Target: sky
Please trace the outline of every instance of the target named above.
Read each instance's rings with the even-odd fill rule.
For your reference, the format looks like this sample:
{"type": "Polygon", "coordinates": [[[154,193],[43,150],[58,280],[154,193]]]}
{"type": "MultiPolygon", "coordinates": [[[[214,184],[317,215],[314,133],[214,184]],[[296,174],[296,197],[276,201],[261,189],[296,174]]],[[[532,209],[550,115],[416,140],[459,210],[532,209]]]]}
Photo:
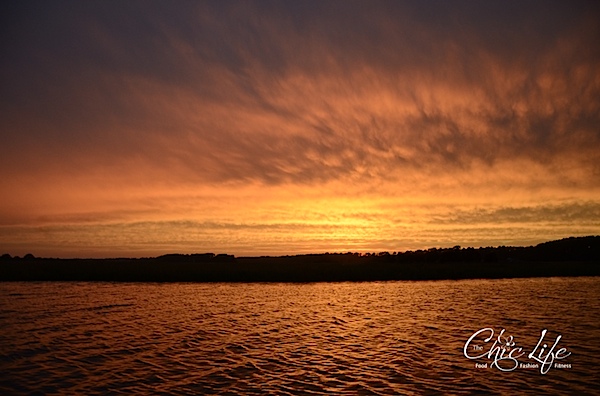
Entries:
{"type": "Polygon", "coordinates": [[[389,252],[453,246],[526,246],[567,236],[600,235],[600,2],[588,1],[105,1],[22,1],[1,3],[0,9],[0,253],[49,257],[144,257],[170,253],[224,253],[247,256],[334,252],[389,252]]]}

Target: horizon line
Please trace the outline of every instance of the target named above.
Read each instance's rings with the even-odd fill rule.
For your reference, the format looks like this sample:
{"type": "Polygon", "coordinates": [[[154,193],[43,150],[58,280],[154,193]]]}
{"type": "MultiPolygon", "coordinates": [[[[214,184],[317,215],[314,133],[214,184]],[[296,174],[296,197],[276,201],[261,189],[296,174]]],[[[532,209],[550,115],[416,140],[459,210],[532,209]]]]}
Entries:
{"type": "Polygon", "coordinates": [[[238,259],[255,258],[282,258],[287,257],[310,256],[336,255],[355,254],[366,257],[373,255],[385,254],[394,255],[412,252],[423,252],[435,250],[468,249],[486,249],[509,248],[532,248],[547,243],[561,241],[571,239],[598,238],[600,235],[587,235],[585,236],[571,236],[558,239],[553,239],[538,243],[534,245],[498,245],[480,246],[476,247],[472,246],[462,246],[457,244],[452,247],[431,247],[424,249],[397,251],[366,251],[362,252],[354,251],[327,251],[323,252],[270,255],[242,255],[238,256],[228,253],[201,252],[189,253],[166,253],[155,256],[124,256],[102,257],[47,257],[37,256],[32,253],[26,253],[22,257],[17,255],[14,256],[8,253],[0,253],[0,259],[47,259],[70,260],[113,260],[126,259],[130,260],[141,259],[154,259],[169,256],[193,256],[212,255],[213,257],[222,256],[226,256],[238,259]]]}

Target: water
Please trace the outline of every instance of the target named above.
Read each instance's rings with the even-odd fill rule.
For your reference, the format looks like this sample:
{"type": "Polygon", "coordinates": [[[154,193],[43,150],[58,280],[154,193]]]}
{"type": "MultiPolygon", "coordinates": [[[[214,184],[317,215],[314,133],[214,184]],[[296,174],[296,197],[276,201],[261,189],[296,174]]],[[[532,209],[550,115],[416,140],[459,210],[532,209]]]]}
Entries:
{"type": "MultiPolygon", "coordinates": [[[[42,283],[0,283],[0,394],[120,394],[329,394],[333,395],[446,394],[599,394],[600,382],[597,375],[600,353],[600,278],[548,278],[538,279],[292,284],[205,284],[42,283]],[[537,369],[518,369],[504,372],[490,365],[494,359],[467,360],[462,347],[475,330],[492,327],[496,335],[504,328],[503,341],[511,334],[516,344],[529,353],[535,346],[543,329],[549,329],[543,343],[562,336],[554,353],[560,348],[571,354],[561,361],[572,368],[552,368],[544,375],[537,369]],[[487,369],[475,369],[475,363],[488,364],[487,369]]],[[[491,345],[479,337],[477,342],[487,350],[491,345]]],[[[525,355],[518,361],[534,362],[525,355]]]]}

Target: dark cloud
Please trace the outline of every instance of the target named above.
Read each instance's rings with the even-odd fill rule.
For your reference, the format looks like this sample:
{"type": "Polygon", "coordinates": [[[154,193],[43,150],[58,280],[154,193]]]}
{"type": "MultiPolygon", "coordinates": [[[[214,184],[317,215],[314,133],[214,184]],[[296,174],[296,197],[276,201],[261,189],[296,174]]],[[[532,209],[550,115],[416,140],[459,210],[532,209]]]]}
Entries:
{"type": "Polygon", "coordinates": [[[440,217],[433,218],[431,222],[437,224],[460,224],[469,225],[492,224],[567,224],[577,224],[583,226],[598,226],[600,223],[600,203],[596,202],[583,202],[581,203],[569,203],[553,205],[542,205],[519,207],[504,207],[489,209],[479,209],[459,210],[440,217]]]}
{"type": "Polygon", "coordinates": [[[168,2],[24,2],[3,6],[3,55],[0,65],[2,88],[0,118],[7,156],[0,163],[4,170],[56,168],[55,175],[68,170],[126,169],[133,159],[157,178],[161,169],[173,169],[172,177],[196,181],[261,181],[269,184],[322,182],[347,177],[389,177],[398,171],[431,173],[466,172],[482,163],[492,170],[496,163],[520,158],[536,163],[580,168],[590,177],[597,173],[600,114],[600,48],[599,6],[592,2],[357,2],[213,2],[172,4],[168,2]]]}

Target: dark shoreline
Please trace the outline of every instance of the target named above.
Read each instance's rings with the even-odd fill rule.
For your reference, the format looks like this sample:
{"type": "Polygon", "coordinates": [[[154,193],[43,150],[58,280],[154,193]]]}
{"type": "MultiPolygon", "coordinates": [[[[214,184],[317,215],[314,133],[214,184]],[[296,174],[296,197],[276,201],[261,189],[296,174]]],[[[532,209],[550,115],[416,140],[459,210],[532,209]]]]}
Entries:
{"type": "Polygon", "coordinates": [[[333,254],[320,254],[274,257],[235,257],[230,255],[198,254],[185,255],[175,254],[151,258],[128,259],[124,258],[106,259],[65,259],[37,258],[30,255],[21,258],[4,255],[0,260],[0,281],[99,281],[122,282],[308,282],[465,279],[490,279],[565,276],[600,276],[600,235],[547,242],[533,247],[460,248],[432,249],[397,253],[359,254],[355,253],[333,254]]]}

